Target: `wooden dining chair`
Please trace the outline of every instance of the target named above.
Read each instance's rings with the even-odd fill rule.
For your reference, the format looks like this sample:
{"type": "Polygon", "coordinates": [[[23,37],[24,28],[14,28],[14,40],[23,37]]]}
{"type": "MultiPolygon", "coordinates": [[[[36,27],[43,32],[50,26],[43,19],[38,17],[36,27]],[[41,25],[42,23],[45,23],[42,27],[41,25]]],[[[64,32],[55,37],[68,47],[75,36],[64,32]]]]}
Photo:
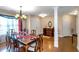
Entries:
{"type": "Polygon", "coordinates": [[[31,35],[36,35],[36,30],[31,30],[31,35]]]}
{"type": "Polygon", "coordinates": [[[37,43],[37,39],[36,41],[30,44],[29,45],[27,49],[28,52],[36,52],[37,43]]]}
{"type": "Polygon", "coordinates": [[[6,46],[8,51],[10,52],[11,50],[12,44],[11,40],[11,36],[7,35],[6,36],[6,46]]]}
{"type": "MultiPolygon", "coordinates": [[[[14,51],[17,52],[26,52],[28,47],[28,45],[25,45],[18,41],[20,39],[16,39],[15,41],[14,39],[13,48],[14,46],[14,51]]],[[[22,40],[21,37],[20,40],[22,40]]]]}
{"type": "Polygon", "coordinates": [[[13,46],[12,44],[13,50],[15,52],[26,52],[27,50],[26,51],[27,47],[26,46],[18,41],[19,39],[23,39],[22,38],[18,38],[14,37],[12,38],[13,42],[13,46]]]}
{"type": "Polygon", "coordinates": [[[27,52],[27,50],[29,46],[27,45],[20,45],[19,48],[19,52],[27,52]]]}
{"type": "Polygon", "coordinates": [[[19,48],[18,39],[17,40],[17,35],[13,34],[11,37],[11,47],[15,53],[16,52],[17,52],[19,48]]]}
{"type": "Polygon", "coordinates": [[[30,52],[39,52],[43,51],[43,35],[39,35],[39,39],[38,37],[37,40],[33,43],[30,44],[28,50],[30,52]]]}
{"type": "Polygon", "coordinates": [[[19,44],[18,40],[13,38],[12,41],[13,39],[13,43],[12,47],[14,52],[19,52],[19,44]]]}
{"type": "Polygon", "coordinates": [[[10,44],[9,41],[10,43],[9,39],[10,40],[9,36],[6,36],[6,47],[8,51],[10,51],[9,46],[10,48],[10,44]]]}
{"type": "Polygon", "coordinates": [[[38,46],[37,49],[39,52],[43,51],[43,35],[41,34],[39,35],[38,44],[37,42],[38,46]]]}
{"type": "Polygon", "coordinates": [[[18,39],[14,40],[13,41],[13,48],[14,52],[25,52],[26,50],[25,51],[25,46],[21,44],[18,40],[18,39]]]}

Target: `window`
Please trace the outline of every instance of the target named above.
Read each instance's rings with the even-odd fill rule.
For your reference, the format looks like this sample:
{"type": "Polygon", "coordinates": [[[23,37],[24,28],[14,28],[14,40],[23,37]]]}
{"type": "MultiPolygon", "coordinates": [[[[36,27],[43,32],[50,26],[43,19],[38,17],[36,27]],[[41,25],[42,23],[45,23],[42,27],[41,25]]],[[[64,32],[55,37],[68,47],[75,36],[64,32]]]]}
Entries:
{"type": "Polygon", "coordinates": [[[0,35],[5,35],[9,29],[14,29],[17,33],[18,29],[18,20],[14,19],[10,19],[5,17],[0,16],[0,35]]]}

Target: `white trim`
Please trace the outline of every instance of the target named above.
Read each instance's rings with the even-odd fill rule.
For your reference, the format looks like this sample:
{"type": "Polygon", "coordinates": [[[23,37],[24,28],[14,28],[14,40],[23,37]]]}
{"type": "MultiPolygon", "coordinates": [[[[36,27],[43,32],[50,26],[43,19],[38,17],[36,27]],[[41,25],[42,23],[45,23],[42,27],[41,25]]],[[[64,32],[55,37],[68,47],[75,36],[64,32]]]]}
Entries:
{"type": "Polygon", "coordinates": [[[58,34],[58,37],[63,37],[63,35],[58,34]]]}
{"type": "Polygon", "coordinates": [[[58,48],[58,7],[56,7],[58,6],[54,7],[54,31],[55,29],[54,34],[54,47],[58,48]]]}
{"type": "Polygon", "coordinates": [[[58,37],[62,37],[71,36],[73,35],[60,35],[60,33],[58,37]]]}
{"type": "Polygon", "coordinates": [[[72,36],[72,34],[68,35],[64,35],[61,37],[68,36],[72,36]]]}

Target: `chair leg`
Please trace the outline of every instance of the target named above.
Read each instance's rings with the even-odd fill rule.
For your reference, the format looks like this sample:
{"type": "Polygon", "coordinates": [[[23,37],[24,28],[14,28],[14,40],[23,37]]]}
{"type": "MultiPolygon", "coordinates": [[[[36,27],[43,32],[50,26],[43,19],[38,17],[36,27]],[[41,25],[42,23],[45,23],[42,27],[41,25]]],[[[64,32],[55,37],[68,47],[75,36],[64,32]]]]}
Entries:
{"type": "Polygon", "coordinates": [[[28,46],[23,46],[19,48],[19,52],[27,52],[29,46],[27,45],[28,46]]]}
{"type": "Polygon", "coordinates": [[[19,52],[26,52],[26,49],[24,47],[20,47],[19,50],[19,52]]]}

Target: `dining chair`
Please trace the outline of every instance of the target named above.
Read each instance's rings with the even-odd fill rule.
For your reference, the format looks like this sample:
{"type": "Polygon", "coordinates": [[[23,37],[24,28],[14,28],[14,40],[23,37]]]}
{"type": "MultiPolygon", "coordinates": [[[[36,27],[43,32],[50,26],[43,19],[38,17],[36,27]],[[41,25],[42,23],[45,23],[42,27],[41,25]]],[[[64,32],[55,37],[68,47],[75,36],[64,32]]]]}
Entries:
{"type": "Polygon", "coordinates": [[[17,50],[19,47],[17,39],[17,35],[16,34],[12,34],[10,37],[10,45],[11,51],[16,52],[14,51],[19,51],[17,50]]]}
{"type": "Polygon", "coordinates": [[[37,50],[37,45],[38,39],[36,39],[36,40],[28,45],[27,52],[36,52],[37,50]]]}
{"type": "Polygon", "coordinates": [[[9,36],[6,36],[6,47],[9,52],[10,50],[10,40],[9,42],[10,38],[9,36]]]}
{"type": "Polygon", "coordinates": [[[17,38],[13,37],[12,40],[13,42],[12,47],[14,52],[19,52],[19,43],[17,38]]]}
{"type": "Polygon", "coordinates": [[[36,35],[36,30],[31,30],[31,35],[36,35]]]}
{"type": "Polygon", "coordinates": [[[19,47],[19,52],[27,52],[27,48],[30,47],[28,45],[24,45],[20,44],[19,47]]]}
{"type": "Polygon", "coordinates": [[[14,42],[12,38],[10,37],[8,40],[8,44],[9,52],[12,51],[12,50],[14,46],[14,42]]]}
{"type": "Polygon", "coordinates": [[[29,46],[26,46],[18,41],[18,40],[22,40],[22,38],[18,38],[20,39],[14,39],[13,42],[13,48],[15,52],[26,52],[27,51],[27,47],[29,46]]]}
{"type": "Polygon", "coordinates": [[[12,43],[11,40],[12,37],[11,36],[9,32],[7,32],[6,39],[6,46],[8,51],[10,52],[12,43]]]}
{"type": "Polygon", "coordinates": [[[39,52],[43,51],[43,35],[41,33],[39,36],[38,45],[37,49],[39,52]]]}
{"type": "Polygon", "coordinates": [[[8,51],[11,52],[9,51],[13,52],[11,51],[15,52],[13,51],[18,51],[19,47],[19,46],[16,36],[18,35],[12,34],[10,35],[6,35],[6,46],[8,51]]]}
{"type": "Polygon", "coordinates": [[[24,45],[21,45],[18,41],[18,39],[14,39],[13,37],[12,41],[13,39],[13,43],[12,47],[14,52],[21,52],[22,46],[24,45]]]}
{"type": "Polygon", "coordinates": [[[37,40],[29,45],[28,51],[31,52],[39,52],[43,51],[43,35],[39,35],[39,39],[38,37],[37,40]]]}

